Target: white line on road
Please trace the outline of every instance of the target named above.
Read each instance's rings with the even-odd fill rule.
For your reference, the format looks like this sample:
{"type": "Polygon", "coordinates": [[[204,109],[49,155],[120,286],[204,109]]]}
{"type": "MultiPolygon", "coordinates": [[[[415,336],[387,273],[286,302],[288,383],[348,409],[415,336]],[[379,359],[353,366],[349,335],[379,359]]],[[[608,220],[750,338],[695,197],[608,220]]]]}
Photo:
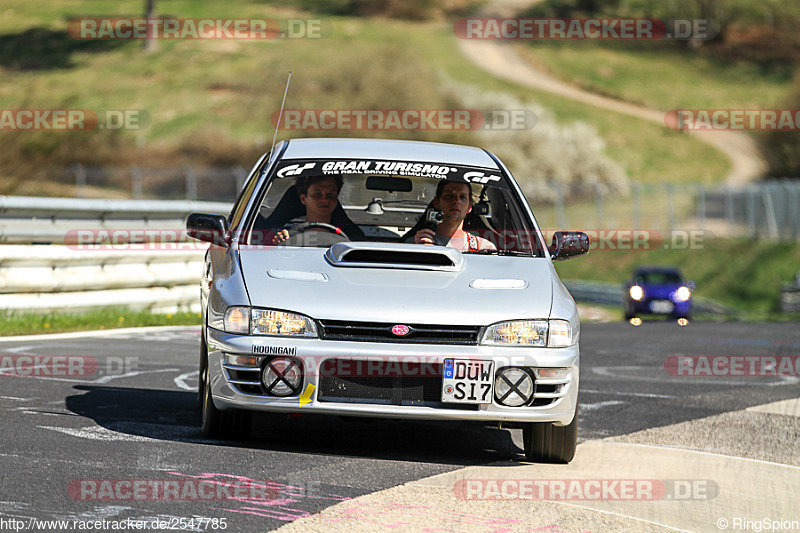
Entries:
{"type": "Polygon", "coordinates": [[[642,393],[619,391],[615,391],[605,390],[607,391],[580,388],[580,393],[597,393],[614,395],[627,396],[640,397],[661,398],[665,398],[669,399],[673,398],[677,398],[677,396],[668,395],[660,394],[646,393],[642,393]]]}
{"type": "Polygon", "coordinates": [[[174,368],[169,368],[165,369],[152,370],[140,371],[132,371],[124,374],[112,375],[107,375],[90,382],[93,383],[104,384],[109,382],[112,380],[120,378],[132,377],[149,373],[170,372],[178,371],[180,369],[174,368]]]}
{"type": "Polygon", "coordinates": [[[50,430],[81,438],[103,441],[125,441],[152,442],[156,440],[149,438],[136,435],[132,435],[116,432],[100,426],[92,426],[81,428],[71,428],[47,426],[37,426],[38,428],[50,430]]]}
{"type": "Polygon", "coordinates": [[[627,442],[615,440],[615,437],[611,437],[602,440],[607,440],[616,444],[620,444],[632,446],[636,446],[649,448],[670,450],[718,457],[736,460],[766,464],[793,469],[800,470],[800,467],[792,465],[757,459],[727,455],[718,453],[691,449],[677,446],[659,445],[644,444],[627,442]]]}
{"type": "MultiPolygon", "coordinates": [[[[26,379],[35,379],[51,381],[86,384],[104,384],[114,379],[151,373],[170,372],[179,371],[179,368],[169,368],[165,369],[131,372],[126,374],[110,375],[101,377],[94,380],[82,380],[66,378],[39,376],[31,376],[8,373],[0,370],[0,376],[5,376],[26,379]]],[[[41,368],[42,366],[32,368],[41,368]]]]}
{"type": "Polygon", "coordinates": [[[197,387],[193,387],[185,383],[186,378],[187,379],[195,376],[199,376],[199,370],[188,372],[189,373],[182,374],[174,379],[174,383],[180,388],[184,390],[193,391],[197,391],[197,387]]]}
{"type": "Polygon", "coordinates": [[[83,331],[59,333],[15,336],[0,337],[0,343],[5,342],[18,342],[40,340],[47,340],[72,339],[90,337],[102,337],[133,333],[142,334],[163,331],[190,331],[195,330],[200,331],[200,325],[194,326],[157,326],[133,328],[126,328],[90,331],[83,331]]]}
{"type": "Polygon", "coordinates": [[[602,402],[597,402],[585,404],[581,403],[580,406],[580,410],[585,411],[589,411],[599,409],[604,407],[624,404],[626,402],[618,401],[600,401],[602,402]]]}

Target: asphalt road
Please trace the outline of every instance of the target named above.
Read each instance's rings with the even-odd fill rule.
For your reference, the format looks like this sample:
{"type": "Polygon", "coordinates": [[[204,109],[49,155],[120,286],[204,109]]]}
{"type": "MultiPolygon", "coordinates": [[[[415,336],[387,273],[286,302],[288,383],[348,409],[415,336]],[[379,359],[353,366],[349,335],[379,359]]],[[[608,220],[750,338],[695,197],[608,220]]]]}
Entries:
{"type": "MultiPolygon", "coordinates": [[[[259,417],[252,437],[245,442],[213,441],[201,438],[195,389],[199,328],[101,333],[80,337],[33,338],[0,342],[0,356],[47,355],[87,356],[98,365],[79,376],[0,377],[0,531],[8,519],[127,520],[178,522],[178,518],[224,519],[227,531],[267,531],[347,499],[471,465],[502,465],[522,461],[520,432],[462,423],[436,423],[383,420],[352,420],[304,415],[300,417],[259,417]],[[177,480],[205,480],[217,485],[265,481],[278,498],[248,499],[199,498],[187,495],[180,501],[152,501],[103,492],[101,482],[140,481],[177,480]]],[[[665,369],[665,360],[674,355],[792,355],[800,353],[800,337],[795,324],[694,323],[685,329],[665,321],[635,328],[625,323],[583,325],[582,335],[580,440],[630,433],[800,396],[800,381],[796,378],[671,377],[665,369]]],[[[194,522],[194,531],[211,531],[210,523],[194,522]]]]}

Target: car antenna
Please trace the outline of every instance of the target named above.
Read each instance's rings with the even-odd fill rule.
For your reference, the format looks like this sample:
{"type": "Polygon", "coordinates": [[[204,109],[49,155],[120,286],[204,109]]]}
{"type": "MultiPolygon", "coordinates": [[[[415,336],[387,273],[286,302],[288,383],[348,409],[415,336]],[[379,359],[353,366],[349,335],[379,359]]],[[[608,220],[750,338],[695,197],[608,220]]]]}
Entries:
{"type": "Polygon", "coordinates": [[[276,127],[271,147],[269,153],[272,154],[275,144],[278,132],[282,118],[282,114],[284,109],[285,102],[288,91],[289,84],[291,79],[292,71],[289,71],[285,89],[276,127]]]}

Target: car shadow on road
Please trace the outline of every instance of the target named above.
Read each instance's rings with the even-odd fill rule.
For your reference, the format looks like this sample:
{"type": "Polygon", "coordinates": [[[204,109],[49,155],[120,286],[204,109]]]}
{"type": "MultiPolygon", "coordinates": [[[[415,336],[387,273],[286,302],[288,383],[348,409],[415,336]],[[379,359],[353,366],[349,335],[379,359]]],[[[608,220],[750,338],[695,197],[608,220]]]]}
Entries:
{"type": "Polygon", "coordinates": [[[401,420],[302,414],[296,415],[257,414],[254,419],[250,437],[240,440],[216,440],[204,438],[200,432],[201,419],[196,392],[90,385],[78,385],[73,388],[80,393],[66,397],[65,406],[74,413],[91,419],[104,429],[134,437],[168,441],[202,443],[210,445],[323,455],[333,455],[454,465],[509,464],[522,458],[522,451],[515,443],[509,430],[470,422],[401,420]]]}

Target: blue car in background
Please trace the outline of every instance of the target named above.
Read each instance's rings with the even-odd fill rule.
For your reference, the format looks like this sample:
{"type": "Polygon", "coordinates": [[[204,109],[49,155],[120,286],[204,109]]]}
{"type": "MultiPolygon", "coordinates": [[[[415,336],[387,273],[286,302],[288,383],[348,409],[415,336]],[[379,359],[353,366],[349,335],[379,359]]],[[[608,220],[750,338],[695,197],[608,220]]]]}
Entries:
{"type": "Polygon", "coordinates": [[[685,280],[679,269],[672,267],[652,267],[639,267],[633,274],[632,279],[625,283],[625,291],[623,297],[625,316],[626,320],[636,319],[638,315],[667,315],[679,320],[687,320],[691,318],[692,292],[695,287],[693,282],[685,280]]]}

